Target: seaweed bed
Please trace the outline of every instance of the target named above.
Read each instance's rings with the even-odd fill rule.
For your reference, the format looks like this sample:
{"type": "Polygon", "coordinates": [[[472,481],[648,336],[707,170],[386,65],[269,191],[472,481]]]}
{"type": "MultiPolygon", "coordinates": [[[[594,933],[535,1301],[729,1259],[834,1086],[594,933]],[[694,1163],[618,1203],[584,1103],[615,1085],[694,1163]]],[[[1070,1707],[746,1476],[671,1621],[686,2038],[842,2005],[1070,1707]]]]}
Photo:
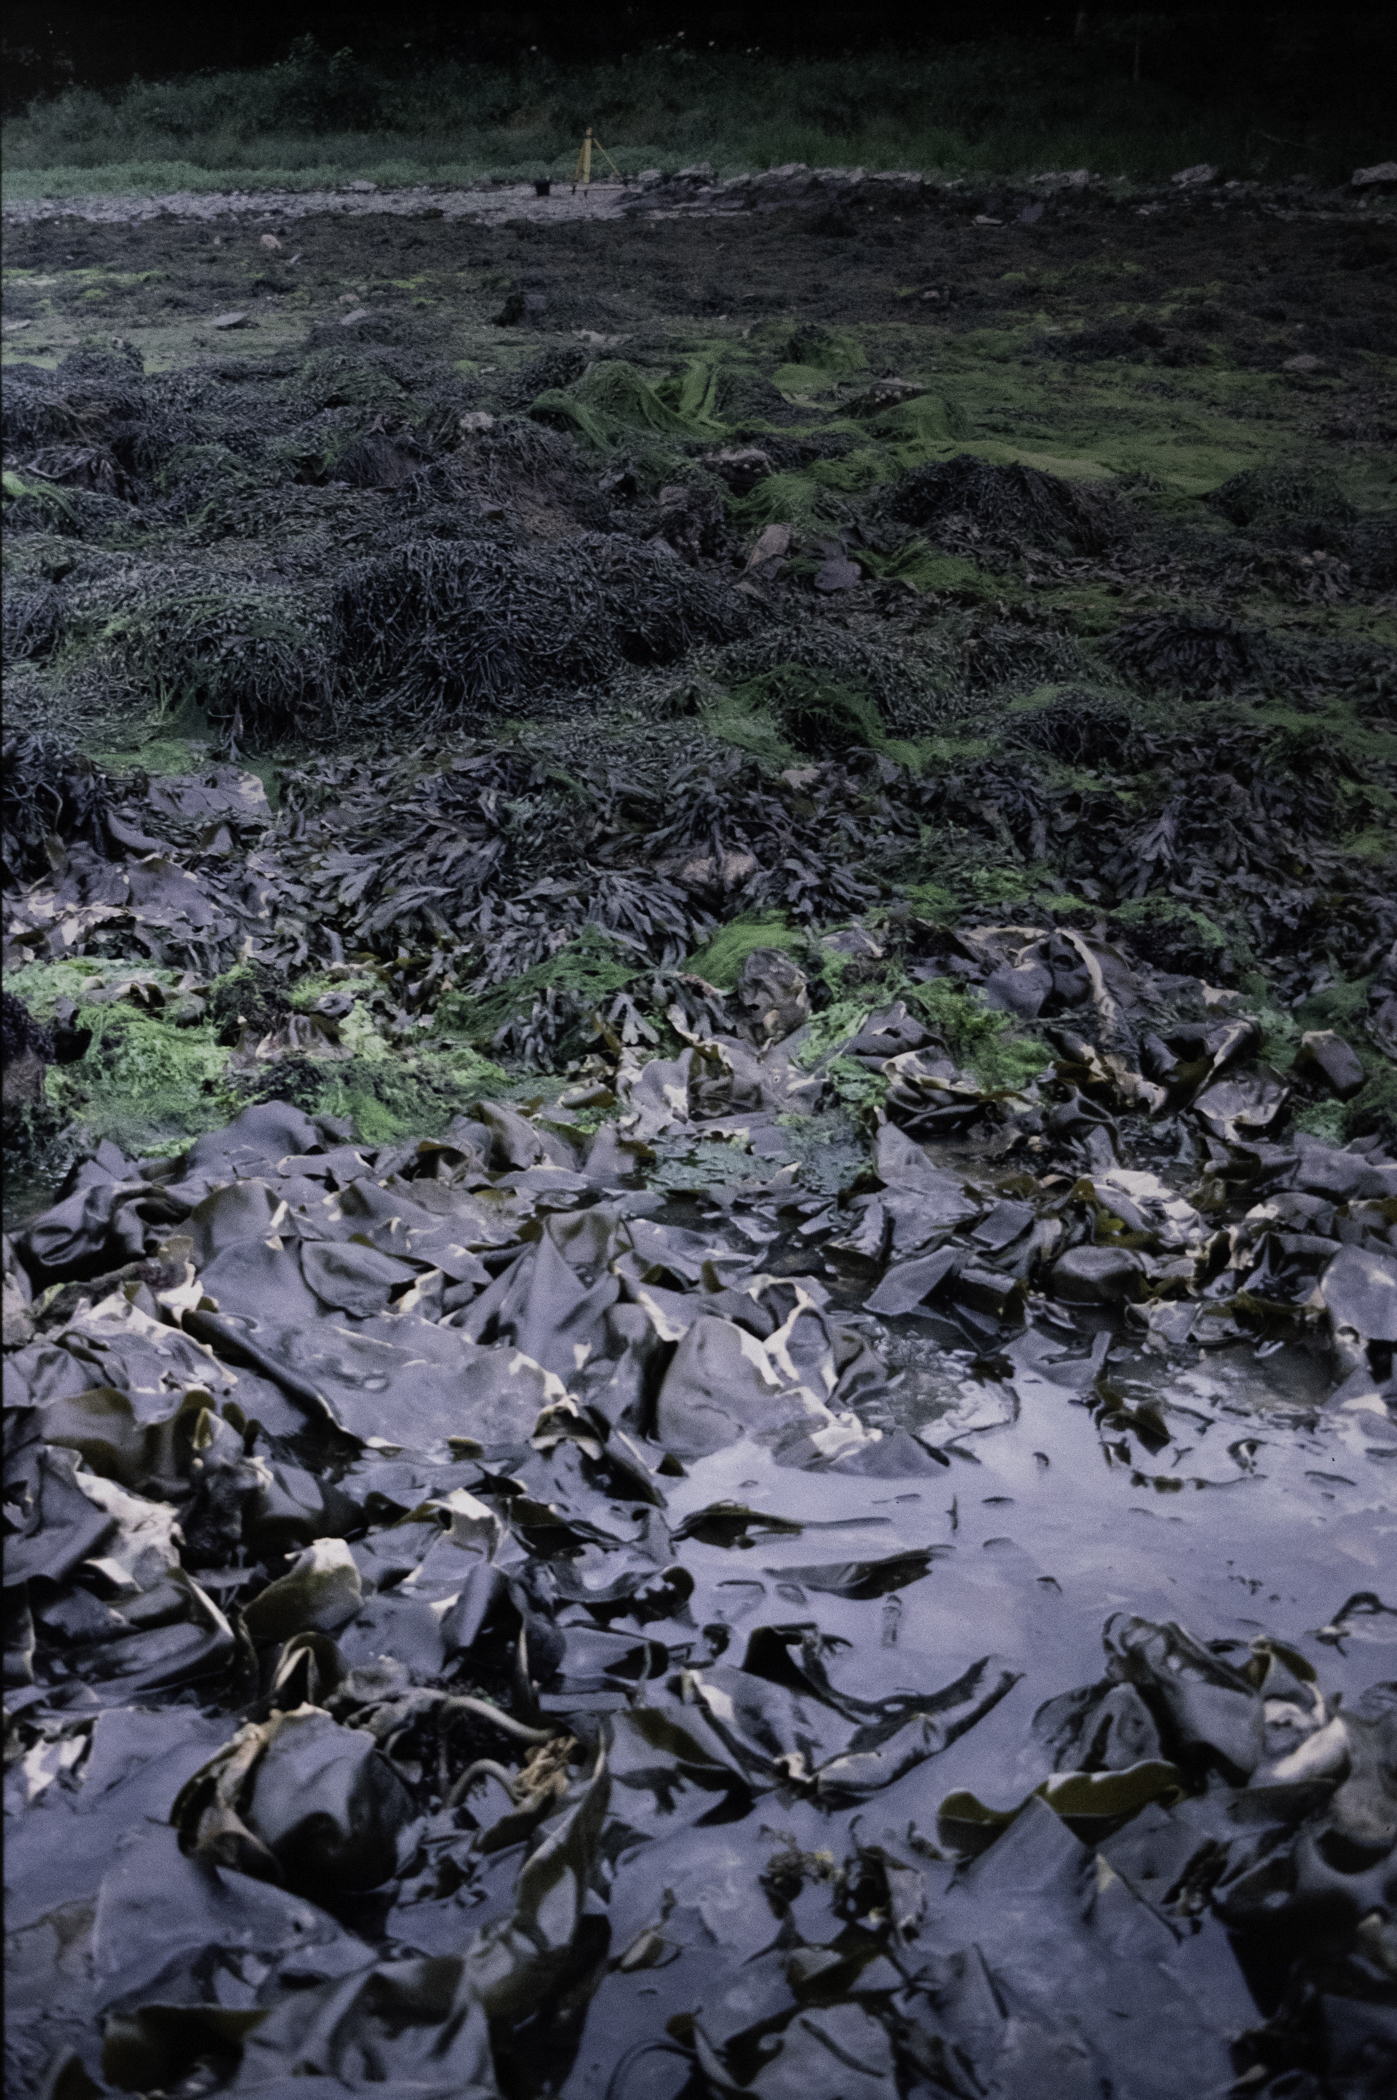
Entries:
{"type": "Polygon", "coordinates": [[[909,205],[889,186],[876,205],[549,229],[306,219],[295,263],[255,225],[28,226],[11,236],[6,303],[33,327],[5,402],[6,1851],[11,2088],[37,2096],[348,2093],[576,2100],[1040,2100],[1381,2100],[1396,2070],[1397,1602],[1390,1579],[1397,1436],[1397,906],[1393,856],[1392,217],[1270,195],[1129,207],[1092,194],[947,191],[909,205]]]}

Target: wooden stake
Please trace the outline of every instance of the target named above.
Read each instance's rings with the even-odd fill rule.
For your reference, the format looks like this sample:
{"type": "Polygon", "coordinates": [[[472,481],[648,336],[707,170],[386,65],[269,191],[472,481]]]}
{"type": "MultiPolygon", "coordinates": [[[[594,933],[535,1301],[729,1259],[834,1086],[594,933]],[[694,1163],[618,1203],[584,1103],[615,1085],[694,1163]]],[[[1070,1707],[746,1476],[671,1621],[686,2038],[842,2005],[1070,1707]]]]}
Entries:
{"type": "Polygon", "coordinates": [[[593,149],[600,154],[618,180],[624,182],[625,178],[600,141],[595,139],[592,128],[588,127],[585,133],[573,178],[574,194],[579,179],[586,188],[592,179],[591,169],[593,149]]]}

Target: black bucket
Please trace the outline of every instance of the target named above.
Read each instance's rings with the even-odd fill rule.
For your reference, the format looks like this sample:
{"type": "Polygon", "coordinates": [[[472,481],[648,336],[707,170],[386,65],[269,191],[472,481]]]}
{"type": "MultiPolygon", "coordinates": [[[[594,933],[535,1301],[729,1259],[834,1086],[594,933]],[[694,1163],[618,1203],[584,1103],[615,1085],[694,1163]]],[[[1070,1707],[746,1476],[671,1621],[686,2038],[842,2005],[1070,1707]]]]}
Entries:
{"type": "Polygon", "coordinates": [[[549,178],[535,180],[534,185],[537,197],[548,197],[551,192],[551,182],[549,178]]]}

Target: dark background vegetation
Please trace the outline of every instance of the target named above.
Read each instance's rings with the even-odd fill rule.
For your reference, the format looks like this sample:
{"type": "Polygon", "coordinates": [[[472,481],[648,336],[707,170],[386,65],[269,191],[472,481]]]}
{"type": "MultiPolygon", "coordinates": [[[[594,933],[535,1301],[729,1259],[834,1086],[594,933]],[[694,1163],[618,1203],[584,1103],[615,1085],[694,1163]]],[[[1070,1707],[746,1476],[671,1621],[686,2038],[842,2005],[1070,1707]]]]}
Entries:
{"type": "Polygon", "coordinates": [[[98,0],[20,0],[9,9],[3,37],[6,113],[75,86],[114,91],[132,80],[277,65],[296,42],[310,37],[327,58],[318,94],[301,94],[300,120],[313,129],[378,128],[392,88],[447,62],[504,66],[535,74],[552,66],[669,55],[676,67],[704,56],[760,52],[768,58],[826,57],[894,50],[932,54],[944,47],[1004,39],[1033,45],[1045,92],[1131,81],[1214,105],[1247,103],[1268,114],[1296,147],[1341,123],[1397,131],[1397,9],[1256,4],[1150,9],[1121,4],[1047,8],[1020,0],[934,6],[899,0],[872,9],[843,0],[759,7],[722,0],[704,8],[684,0],[599,0],[568,6],[553,0],[457,7],[421,0],[387,10],[368,1],[251,0],[232,10],[179,5],[113,6],[98,0]]]}
{"type": "Polygon", "coordinates": [[[1142,67],[1155,80],[1205,94],[1260,91],[1314,103],[1345,89],[1380,94],[1392,82],[1374,77],[1375,62],[1391,65],[1397,31],[1391,12],[1379,6],[1326,7],[1245,0],[1229,5],[1139,8],[1121,0],[1084,7],[1001,0],[980,5],[901,0],[873,8],[843,0],[755,7],[729,0],[702,7],[691,0],[522,0],[516,5],[450,6],[422,0],[387,10],[367,0],[252,1],[230,10],[171,5],[113,6],[102,0],[16,0],[4,31],[7,107],[73,83],[102,86],[208,68],[261,67],[284,57],[292,40],[309,35],[331,52],[346,48],[398,73],[441,58],[505,61],[541,54],[560,61],[619,57],[681,39],[695,49],[805,55],[894,48],[917,49],[1007,35],[1075,46],[1091,67],[1133,70],[1138,38],[1142,67]]]}
{"type": "Polygon", "coordinates": [[[800,8],[695,7],[690,0],[456,7],[252,0],[237,10],[102,7],[91,0],[25,0],[10,10],[4,34],[7,169],[22,182],[30,170],[126,166],[155,188],[184,178],[171,168],[245,169],[272,183],[307,167],[397,181],[554,172],[592,122],[628,171],[709,159],[724,172],[785,162],[950,171],[1089,166],[1103,175],[1154,178],[1203,160],[1232,176],[1273,180],[1305,173],[1332,182],[1397,150],[1397,10],[1287,6],[1046,8],[1026,4],[852,7],[842,0],[800,8]]]}

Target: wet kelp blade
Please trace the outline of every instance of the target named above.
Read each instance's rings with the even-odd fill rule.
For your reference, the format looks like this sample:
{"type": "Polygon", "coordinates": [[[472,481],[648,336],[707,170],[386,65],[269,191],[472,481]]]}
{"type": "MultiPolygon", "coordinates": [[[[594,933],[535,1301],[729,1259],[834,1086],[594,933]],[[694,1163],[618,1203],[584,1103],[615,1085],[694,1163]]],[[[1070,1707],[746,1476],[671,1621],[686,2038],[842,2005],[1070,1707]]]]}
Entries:
{"type": "MultiPolygon", "coordinates": [[[[84,2074],[132,2091],[192,2073],[246,2090],[298,2069],[353,2086],[370,2059],[406,2090],[480,2093],[611,2079],[638,2047],[713,2090],[757,2090],[773,2066],[809,2079],[856,2044],[862,2085],[891,2094],[951,2049],[989,2087],[1022,2052],[1090,2061],[1123,2092],[1169,2091],[1153,2038],[1167,2019],[1196,2078],[1216,2086],[1265,2015],[1246,1966],[1304,1941],[1317,1858],[1345,1983],[1362,2018],[1366,1919],[1381,1912],[1390,1847],[1390,1698],[1369,1680],[1397,1608],[1364,1591],[1321,1625],[1258,1634],[1217,1606],[1216,1554],[1297,1557],[1269,1514],[1257,1454],[1318,1506],[1335,1489],[1279,1415],[1243,1441],[1199,1371],[1144,1398],[1111,1366],[1171,1303],[1114,1292],[1072,1249],[1159,1270],[1202,1224],[1158,1176],[1118,1165],[997,1194],[988,1157],[948,1164],[887,1120],[866,1175],[778,1275],[762,1264],[795,1183],[761,1180],[708,1211],[563,1164],[584,1155],[554,1117],[485,1101],[444,1147],[356,1144],[283,1104],[254,1107],[171,1162],[105,1161],[13,1244],[29,1337],[8,1354],[8,1680],[17,1810],[11,1872],[33,1995],[11,2019],[20,2077],[38,2087],[58,2029],[84,2074]],[[1231,1487],[1227,1540],[1191,1517],[1128,1558],[1142,1598],[1171,1587],[1193,1624],[1139,1610],[1100,1621],[1091,1563],[1160,1496],[1231,1487]],[[42,1953],[62,1921],[90,1951],[80,1982],[42,1953]],[[966,1646],[992,1622],[997,1653],[966,1646]]],[[[1354,1241],[1318,1257],[1339,1388],[1324,1434],[1379,1454],[1390,1255],[1354,1241]]],[[[782,1089],[788,1058],[731,1040],[722,1057],[667,1061],[669,1117],[732,1119],[714,1071],[782,1089]]],[[[1295,1174],[1382,1178],[1392,1168],[1334,1150],[1291,1155],[1295,1174]]],[[[860,1022],[852,1040],[902,1066],[905,1006],[860,1022]]]]}

